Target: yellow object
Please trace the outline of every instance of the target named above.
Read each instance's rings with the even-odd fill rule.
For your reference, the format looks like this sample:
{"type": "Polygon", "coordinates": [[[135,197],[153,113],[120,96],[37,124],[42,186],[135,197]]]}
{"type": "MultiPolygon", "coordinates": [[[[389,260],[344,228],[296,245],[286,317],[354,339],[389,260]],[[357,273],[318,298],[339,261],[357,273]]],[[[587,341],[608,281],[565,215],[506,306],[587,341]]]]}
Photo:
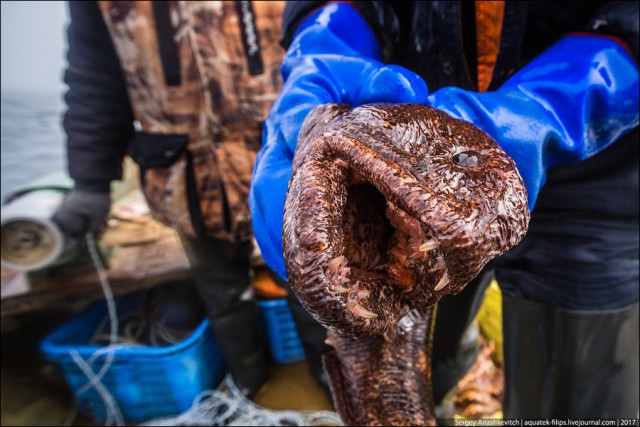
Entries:
{"type": "Polygon", "coordinates": [[[502,321],[502,297],[500,289],[495,279],[490,284],[486,292],[480,309],[477,316],[481,334],[489,341],[493,342],[495,346],[494,359],[502,364],[503,358],[502,321]]]}
{"type": "Polygon", "coordinates": [[[259,299],[281,299],[287,297],[287,290],[286,290],[280,286],[270,277],[266,268],[257,268],[253,280],[253,285],[256,296],[259,299]]]}

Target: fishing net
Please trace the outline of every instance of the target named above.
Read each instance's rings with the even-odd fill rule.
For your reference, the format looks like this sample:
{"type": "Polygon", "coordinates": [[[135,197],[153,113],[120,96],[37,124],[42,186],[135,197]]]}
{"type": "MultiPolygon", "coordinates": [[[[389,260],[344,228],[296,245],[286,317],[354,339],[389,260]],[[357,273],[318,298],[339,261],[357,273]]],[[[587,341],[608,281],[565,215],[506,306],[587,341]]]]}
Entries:
{"type": "Polygon", "coordinates": [[[342,426],[343,424],[336,412],[326,411],[300,411],[272,410],[257,405],[243,395],[228,375],[217,389],[204,391],[195,399],[192,408],[176,416],[159,418],[146,421],[140,425],[167,426],[196,426],[200,425],[207,426],[342,426]]]}
{"type": "MultiPolygon", "coordinates": [[[[343,424],[336,412],[326,411],[308,411],[272,410],[257,405],[243,395],[228,374],[217,389],[203,391],[194,400],[193,406],[186,411],[175,416],[156,418],[147,421],[139,425],[158,426],[287,426],[342,426],[343,424]]],[[[104,331],[104,340],[107,345],[91,356],[88,360],[84,360],[77,352],[71,352],[74,361],[90,380],[81,391],[94,387],[104,402],[107,414],[104,425],[126,425],[117,403],[107,388],[102,383],[102,378],[112,364],[114,352],[120,348],[131,346],[131,343],[122,343],[128,341],[136,334],[128,334],[126,341],[118,333],[118,320],[114,299],[104,266],[98,255],[93,235],[87,234],[86,238],[93,262],[98,272],[108,309],[109,329],[104,331]],[[95,358],[107,354],[107,359],[98,372],[94,372],[91,366],[95,358]]],[[[70,424],[75,416],[75,410],[71,417],[65,425],[70,424]]],[[[173,337],[166,337],[159,335],[171,342],[173,337]]]]}

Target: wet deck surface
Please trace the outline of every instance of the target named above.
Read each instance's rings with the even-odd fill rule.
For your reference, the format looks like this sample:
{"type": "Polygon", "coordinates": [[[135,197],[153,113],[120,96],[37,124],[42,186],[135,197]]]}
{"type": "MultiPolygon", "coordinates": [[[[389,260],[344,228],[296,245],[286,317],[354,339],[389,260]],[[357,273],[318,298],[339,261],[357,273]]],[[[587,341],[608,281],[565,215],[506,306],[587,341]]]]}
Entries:
{"type": "Polygon", "coordinates": [[[39,342],[49,331],[63,323],[71,314],[61,311],[47,311],[26,314],[2,319],[1,382],[1,424],[19,426],[64,425],[75,421],[79,426],[91,421],[80,417],[73,421],[70,416],[74,410],[73,398],[66,384],[64,377],[60,374],[55,365],[44,360],[38,348],[39,342]]]}

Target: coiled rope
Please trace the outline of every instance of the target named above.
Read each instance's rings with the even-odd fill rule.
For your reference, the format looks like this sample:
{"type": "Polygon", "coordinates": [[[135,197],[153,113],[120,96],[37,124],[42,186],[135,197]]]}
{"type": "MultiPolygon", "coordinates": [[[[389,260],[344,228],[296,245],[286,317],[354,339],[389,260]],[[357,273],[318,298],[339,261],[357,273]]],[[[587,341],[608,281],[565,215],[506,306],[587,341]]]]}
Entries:
{"type": "MultiPolygon", "coordinates": [[[[139,425],[146,426],[179,426],[183,425],[226,426],[342,426],[343,424],[337,414],[331,411],[299,411],[271,410],[257,405],[243,395],[234,383],[229,374],[216,390],[205,390],[196,397],[191,408],[177,416],[152,419],[139,425]]],[[[87,232],[86,240],[92,261],[98,273],[101,285],[107,305],[110,324],[109,344],[94,353],[86,360],[75,350],[70,351],[71,357],[89,380],[76,394],[81,394],[92,388],[96,390],[103,401],[106,412],[105,426],[114,425],[125,425],[121,410],[108,388],[101,381],[113,362],[115,351],[136,345],[118,336],[118,319],[113,295],[104,266],[99,256],[93,234],[87,232]],[[106,355],[104,362],[97,374],[92,367],[93,363],[102,355],[106,355]]],[[[66,425],[70,425],[75,415],[75,411],[72,418],[68,417],[66,425]]],[[[175,337],[162,337],[169,340],[175,337]]]]}

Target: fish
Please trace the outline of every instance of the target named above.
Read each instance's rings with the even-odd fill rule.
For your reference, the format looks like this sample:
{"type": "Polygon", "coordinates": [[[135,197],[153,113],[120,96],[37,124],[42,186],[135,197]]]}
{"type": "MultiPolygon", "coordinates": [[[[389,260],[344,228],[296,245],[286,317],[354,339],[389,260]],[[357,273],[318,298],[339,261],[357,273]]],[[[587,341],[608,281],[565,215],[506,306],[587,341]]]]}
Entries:
{"type": "Polygon", "coordinates": [[[290,284],[304,308],[328,330],[328,341],[336,350],[325,357],[325,368],[329,375],[334,400],[341,416],[351,425],[425,425],[434,421],[429,368],[435,307],[442,296],[458,294],[490,261],[518,244],[526,234],[530,217],[526,188],[514,162],[488,134],[472,124],[425,105],[374,103],[353,108],[345,104],[325,104],[312,109],[301,127],[286,196],[283,221],[283,252],[290,284]],[[417,407],[407,407],[407,401],[414,402],[417,407]]]}

